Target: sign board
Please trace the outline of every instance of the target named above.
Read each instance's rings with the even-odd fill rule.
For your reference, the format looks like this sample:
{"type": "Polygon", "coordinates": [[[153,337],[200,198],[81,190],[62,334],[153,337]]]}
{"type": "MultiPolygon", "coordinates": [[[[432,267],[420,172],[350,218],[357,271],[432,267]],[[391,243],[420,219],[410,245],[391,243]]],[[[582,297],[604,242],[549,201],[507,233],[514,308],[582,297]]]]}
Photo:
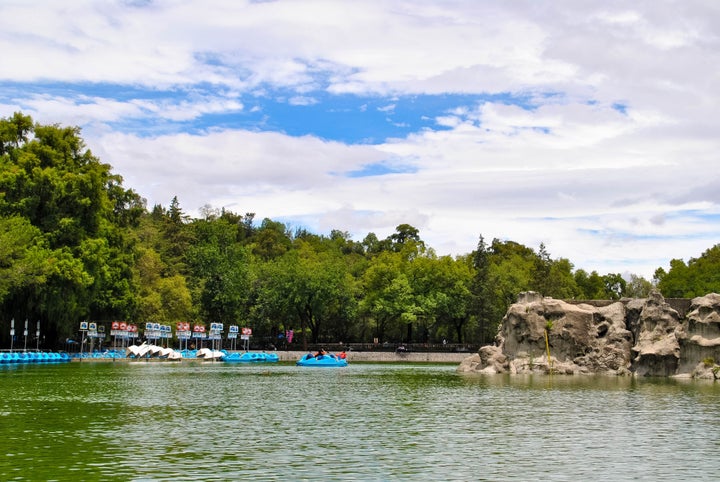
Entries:
{"type": "Polygon", "coordinates": [[[80,323],[80,330],[88,330],[88,322],[85,321],[80,323]]]}
{"type": "MultiPolygon", "coordinates": [[[[138,338],[137,326],[126,322],[117,322],[117,325],[115,325],[115,321],[112,326],[116,326],[119,328],[111,330],[111,335],[121,338],[138,338]]],[[[102,330],[99,331],[102,332],[102,330]]]]}

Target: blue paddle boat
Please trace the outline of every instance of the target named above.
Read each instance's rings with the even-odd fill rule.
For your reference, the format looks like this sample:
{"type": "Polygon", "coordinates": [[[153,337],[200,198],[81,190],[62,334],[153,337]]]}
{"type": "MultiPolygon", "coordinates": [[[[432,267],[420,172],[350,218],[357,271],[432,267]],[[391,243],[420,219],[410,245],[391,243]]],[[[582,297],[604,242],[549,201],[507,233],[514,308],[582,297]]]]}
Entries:
{"type": "Polygon", "coordinates": [[[43,363],[48,363],[67,362],[71,360],[70,356],[66,353],[46,352],[4,352],[0,354],[0,364],[43,363]]]}
{"type": "Polygon", "coordinates": [[[315,356],[309,353],[299,359],[296,363],[297,366],[314,367],[344,367],[348,366],[348,359],[340,358],[333,354],[327,354],[315,356]]]}
{"type": "Polygon", "coordinates": [[[229,354],[222,358],[222,361],[233,363],[254,363],[279,362],[279,357],[276,353],[254,352],[245,352],[243,353],[235,352],[229,354]]]}

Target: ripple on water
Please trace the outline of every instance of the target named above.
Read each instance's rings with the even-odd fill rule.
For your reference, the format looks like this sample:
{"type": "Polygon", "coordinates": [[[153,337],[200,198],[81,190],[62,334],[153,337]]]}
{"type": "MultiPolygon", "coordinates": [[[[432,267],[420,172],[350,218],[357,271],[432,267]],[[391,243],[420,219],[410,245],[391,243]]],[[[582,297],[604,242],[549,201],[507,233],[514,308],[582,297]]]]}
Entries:
{"type": "Polygon", "coordinates": [[[87,363],[15,371],[2,388],[0,436],[0,479],[147,480],[318,480],[392,480],[410,478],[418,480],[711,480],[716,472],[715,455],[720,444],[720,423],[715,415],[720,393],[716,385],[621,379],[459,376],[451,366],[354,364],[342,370],[307,369],[288,365],[258,366],[171,364],[93,364],[87,363]]]}

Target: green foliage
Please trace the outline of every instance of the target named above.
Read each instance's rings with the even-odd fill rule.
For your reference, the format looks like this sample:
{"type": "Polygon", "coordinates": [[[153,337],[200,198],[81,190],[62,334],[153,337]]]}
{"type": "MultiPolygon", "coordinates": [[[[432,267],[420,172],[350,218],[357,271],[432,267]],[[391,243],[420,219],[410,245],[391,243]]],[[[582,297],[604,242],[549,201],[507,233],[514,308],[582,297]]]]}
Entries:
{"type": "Polygon", "coordinates": [[[137,281],[137,308],[136,313],[137,319],[165,324],[173,324],[179,321],[197,320],[197,315],[193,307],[191,295],[184,276],[179,274],[166,275],[166,267],[157,251],[148,247],[139,247],[137,259],[134,270],[134,277],[137,281]]]}
{"type": "Polygon", "coordinates": [[[12,274],[1,286],[2,312],[5,316],[46,320],[49,335],[70,333],[77,320],[87,318],[124,317],[131,314],[136,304],[132,281],[133,248],[127,243],[125,229],[134,227],[143,209],[143,202],[135,193],[122,187],[122,179],[111,172],[110,166],[102,163],[86,149],[78,128],[33,124],[32,119],[17,113],[10,118],[0,120],[0,217],[7,220],[6,231],[14,241],[7,243],[4,249],[8,251],[5,264],[12,274]]]}
{"type": "Polygon", "coordinates": [[[15,112],[10,118],[0,120],[0,156],[7,154],[11,154],[21,146],[27,142],[33,126],[33,122],[30,116],[26,116],[19,112],[15,112]]]}
{"type": "Polygon", "coordinates": [[[31,225],[25,218],[17,217],[0,218],[0,304],[4,303],[12,293],[21,291],[31,286],[44,283],[46,278],[45,267],[45,260],[50,257],[50,253],[44,246],[44,242],[40,230],[31,225]]]}
{"type": "MultiPolygon", "coordinates": [[[[275,339],[284,329],[295,329],[298,342],[368,342],[377,337],[380,341],[433,343],[443,339],[458,343],[487,343],[493,340],[502,317],[521,291],[533,290],[554,298],[615,299],[625,296],[647,296],[654,284],[632,274],[628,282],[618,273],[600,274],[577,269],[566,258],[553,259],[543,243],[537,251],[512,241],[493,240],[489,247],[481,235],[475,252],[455,258],[437,255],[421,239],[418,228],[400,223],[393,234],[382,240],[370,232],[358,243],[346,231],[332,230],[328,236],[315,234],[301,228],[292,233],[285,224],[266,218],[257,226],[254,213],[239,214],[205,205],[199,220],[185,214],[176,196],[166,208],[158,204],[148,211],[142,198],[122,185],[122,178],[86,149],[78,128],[34,124],[30,117],[17,113],[0,121],[0,317],[41,319],[52,342],[74,335],[79,320],[127,319],[139,323],[153,321],[165,324],[191,320],[249,324],[258,338],[275,339]]],[[[665,297],[690,297],[720,290],[720,244],[687,263],[673,259],[668,273],[660,267],[654,277],[665,297]]]]}
{"type": "Polygon", "coordinates": [[[647,298],[654,287],[652,283],[644,278],[631,273],[630,279],[627,283],[625,289],[624,296],[631,298],[647,298]]]}
{"type": "Polygon", "coordinates": [[[279,331],[281,323],[284,328],[296,329],[304,344],[309,340],[315,343],[323,340],[325,332],[334,331],[341,336],[348,331],[342,326],[353,311],[354,299],[354,288],[341,253],[335,250],[324,250],[322,244],[298,240],[294,249],[275,259],[268,262],[266,267],[261,269],[262,277],[256,277],[254,283],[255,315],[274,317],[278,325],[267,327],[271,331],[279,331]]]}
{"type": "Polygon", "coordinates": [[[574,277],[576,284],[580,291],[579,298],[588,300],[595,299],[602,299],[605,295],[605,284],[601,276],[595,271],[589,274],[581,269],[575,272],[574,277]]]}
{"type": "Polygon", "coordinates": [[[390,252],[383,252],[374,258],[363,275],[362,282],[364,295],[360,303],[361,312],[372,321],[373,335],[379,339],[385,339],[386,332],[391,331],[395,332],[394,337],[400,336],[397,332],[397,327],[400,320],[409,308],[408,303],[407,280],[403,273],[403,258],[398,253],[390,252]]]}
{"type": "Polygon", "coordinates": [[[610,273],[603,276],[603,280],[605,289],[605,294],[608,299],[617,300],[621,298],[624,295],[626,287],[626,282],[621,274],[614,273],[610,273]]]}
{"type": "Polygon", "coordinates": [[[520,292],[532,290],[533,272],[535,268],[536,259],[535,254],[531,249],[513,241],[502,242],[494,238],[491,245],[491,254],[488,272],[488,281],[492,290],[493,308],[493,319],[499,322],[509,306],[517,301],[517,296],[520,292]]]}
{"type": "Polygon", "coordinates": [[[255,236],[252,244],[253,248],[253,253],[257,256],[266,261],[280,257],[291,248],[292,242],[286,227],[282,223],[276,222],[266,218],[263,221],[255,236]]]}
{"type": "Polygon", "coordinates": [[[410,266],[411,279],[416,298],[416,304],[419,308],[419,316],[421,341],[428,342],[430,338],[434,339],[445,338],[461,343],[465,341],[469,334],[469,330],[475,327],[477,318],[473,316],[474,299],[471,290],[474,274],[472,268],[465,258],[454,259],[448,256],[440,257],[428,256],[417,258],[410,266]]]}
{"type": "Polygon", "coordinates": [[[480,235],[476,250],[472,254],[466,261],[470,266],[470,270],[473,276],[470,283],[471,301],[471,305],[470,312],[474,314],[473,318],[477,327],[477,336],[480,343],[484,343],[494,338],[497,330],[497,320],[494,314],[494,304],[495,306],[494,294],[491,288],[490,281],[491,252],[485,242],[484,237],[480,235]]]}
{"type": "Polygon", "coordinates": [[[683,297],[690,298],[700,296],[713,292],[720,293],[720,243],[702,253],[700,257],[691,259],[686,263],[679,259],[673,259],[670,263],[670,270],[666,273],[661,269],[655,272],[658,279],[658,287],[664,297],[673,298],[683,297]]]}
{"type": "Polygon", "coordinates": [[[249,250],[237,243],[237,228],[225,219],[197,220],[192,225],[194,245],[187,249],[187,259],[194,285],[201,316],[212,321],[229,324],[234,323],[241,319],[247,304],[247,295],[249,287],[249,250]]]}

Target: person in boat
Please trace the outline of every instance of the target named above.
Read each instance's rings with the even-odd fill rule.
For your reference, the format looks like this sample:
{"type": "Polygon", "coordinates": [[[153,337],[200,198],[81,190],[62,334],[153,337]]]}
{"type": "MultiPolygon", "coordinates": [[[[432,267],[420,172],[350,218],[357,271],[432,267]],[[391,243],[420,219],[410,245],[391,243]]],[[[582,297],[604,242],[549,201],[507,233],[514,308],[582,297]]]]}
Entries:
{"type": "Polygon", "coordinates": [[[343,350],[338,356],[339,359],[343,360],[347,358],[346,352],[343,350]]]}
{"type": "Polygon", "coordinates": [[[315,355],[316,358],[320,359],[327,354],[327,353],[324,348],[321,348],[315,355]]]}

